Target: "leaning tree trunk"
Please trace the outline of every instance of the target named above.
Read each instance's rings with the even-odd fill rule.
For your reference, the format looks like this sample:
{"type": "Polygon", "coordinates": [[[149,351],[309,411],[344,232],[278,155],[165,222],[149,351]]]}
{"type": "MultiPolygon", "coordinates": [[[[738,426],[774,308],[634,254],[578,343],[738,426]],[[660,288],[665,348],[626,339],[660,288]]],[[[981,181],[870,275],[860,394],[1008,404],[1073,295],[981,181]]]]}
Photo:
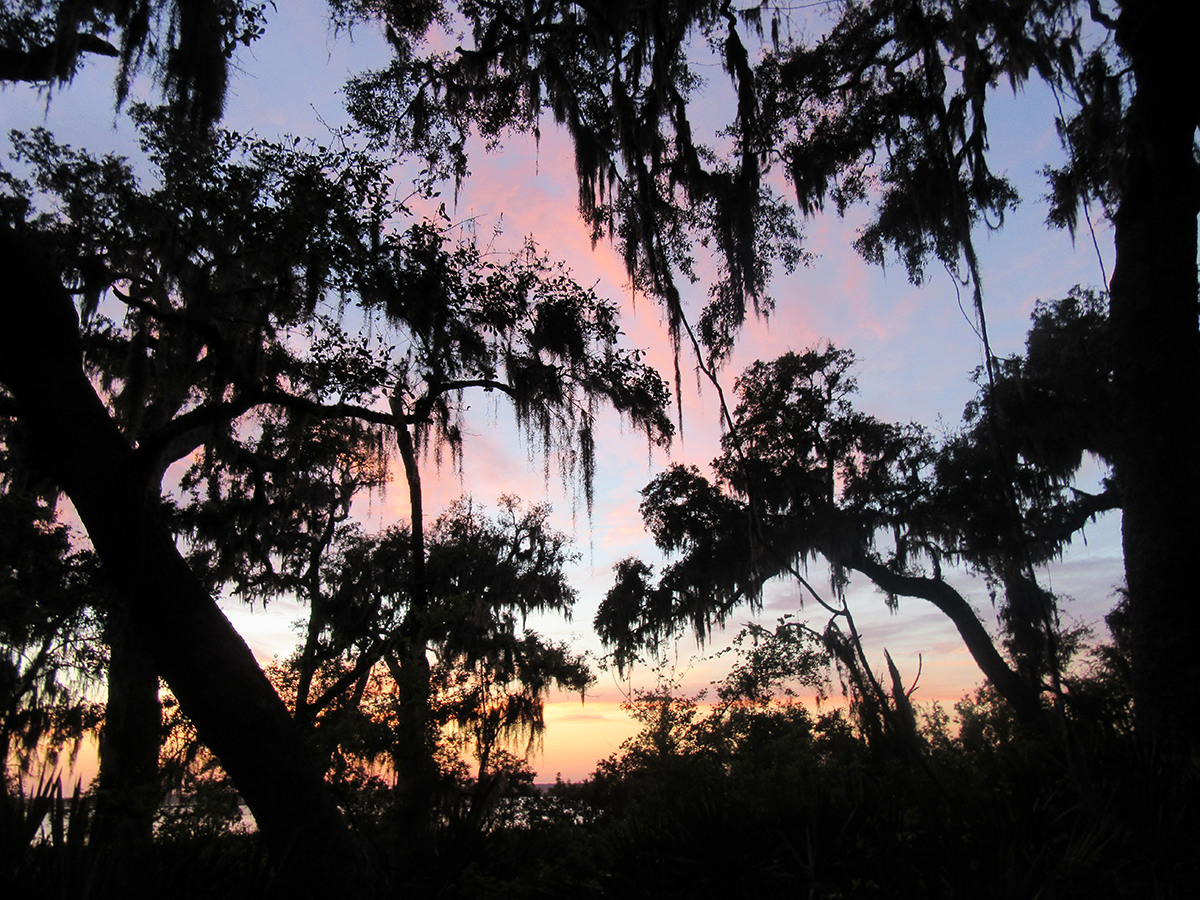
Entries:
{"type": "Polygon", "coordinates": [[[360,854],[312,756],[293,721],[248,648],[185,562],[153,503],[144,496],[145,473],[83,371],[77,315],[47,256],[33,240],[10,227],[0,230],[0,270],[6,274],[0,301],[0,383],[12,394],[32,434],[37,459],[71,499],[103,564],[129,606],[130,616],[153,654],[157,669],[197,728],[200,739],[214,752],[239,789],[269,847],[279,873],[281,890],[306,895],[326,889],[342,892],[363,880],[360,854]]]}
{"type": "Polygon", "coordinates": [[[146,644],[126,604],[115,598],[107,612],[105,639],[109,646],[108,695],[104,724],[100,732],[96,814],[92,826],[93,841],[108,846],[145,846],[152,840],[154,815],[160,801],[159,759],[162,726],[158,675],[150,648],[146,644]]]}
{"type": "Polygon", "coordinates": [[[1128,114],[1126,156],[1115,223],[1116,263],[1111,284],[1111,320],[1115,337],[1113,386],[1120,426],[1115,471],[1123,493],[1122,536],[1132,619],[1134,692],[1139,732],[1162,758],[1181,762],[1200,753],[1200,609],[1194,571],[1196,549],[1200,544],[1200,337],[1197,320],[1197,213],[1200,208],[1200,174],[1192,152],[1200,111],[1200,72],[1195,41],[1200,38],[1200,10],[1194,0],[1126,0],[1117,36],[1133,65],[1137,88],[1128,114]]]}

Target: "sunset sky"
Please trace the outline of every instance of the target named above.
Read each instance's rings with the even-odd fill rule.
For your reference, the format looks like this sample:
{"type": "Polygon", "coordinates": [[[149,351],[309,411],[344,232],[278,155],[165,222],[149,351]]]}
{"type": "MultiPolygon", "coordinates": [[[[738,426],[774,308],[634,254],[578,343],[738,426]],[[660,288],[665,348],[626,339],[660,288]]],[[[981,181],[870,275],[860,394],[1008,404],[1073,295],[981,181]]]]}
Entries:
{"type": "MultiPolygon", "coordinates": [[[[845,221],[826,215],[805,225],[807,248],[818,255],[812,265],[771,285],[778,309],[769,322],[750,321],[723,376],[726,391],[746,364],[829,340],[856,353],[861,410],[884,420],[917,422],[937,432],[954,429],[974,388],[968,374],[982,362],[981,347],[949,276],[932,268],[928,284],[915,289],[898,266],[885,271],[865,265],[849,246],[867,211],[858,208],[845,221]]],[[[613,563],[632,554],[658,561],[637,511],[639,489],[672,459],[705,466],[717,454],[719,433],[712,390],[697,392],[690,359],[685,358],[682,436],[668,454],[649,454],[644,440],[607,413],[597,443],[595,510],[591,518],[517,441],[511,415],[504,405],[478,395],[469,418],[461,483],[448,469],[438,477],[431,459],[426,465],[426,510],[431,519],[464,491],[490,507],[502,492],[553,504],[556,527],[575,535],[581,558],[571,577],[581,596],[572,621],[540,619],[533,626],[553,638],[600,653],[590,622],[611,580],[613,563]]],[[[1046,230],[1040,168],[1062,157],[1053,123],[1054,99],[1042,87],[1015,97],[1004,87],[996,93],[989,134],[997,166],[1014,180],[1025,202],[999,233],[978,236],[993,351],[1006,354],[1020,350],[1035,301],[1063,297],[1072,285],[1103,286],[1100,265],[1086,230],[1074,247],[1068,234],[1046,230]]],[[[458,220],[474,219],[480,236],[502,225],[501,244],[516,248],[527,234],[572,269],[576,280],[622,303],[627,342],[650,350],[649,359],[668,375],[672,362],[659,310],[650,299],[630,297],[619,256],[605,245],[592,249],[576,211],[577,190],[572,150],[566,136],[546,122],[540,144],[516,139],[492,157],[475,148],[470,178],[450,212],[458,220]]],[[[269,137],[290,134],[320,136],[324,125],[344,122],[339,89],[348,75],[386,59],[384,43],[367,28],[356,29],[353,42],[330,35],[321,2],[279,4],[264,38],[241,57],[224,125],[269,137]]],[[[850,600],[873,663],[882,668],[885,646],[909,682],[922,668],[916,701],[954,701],[981,680],[949,621],[924,601],[903,598],[894,616],[869,584],[853,584],[850,600]]],[[[114,150],[135,156],[131,126],[112,112],[112,68],[94,61],[50,101],[29,87],[8,88],[0,97],[5,126],[25,129],[44,123],[62,140],[98,154],[114,150]]],[[[597,686],[585,701],[563,696],[549,704],[544,752],[532,760],[541,780],[584,777],[635,728],[618,706],[631,685],[599,670],[597,686]]],[[[1096,625],[1111,605],[1112,588],[1122,578],[1118,518],[1112,514],[1087,530],[1088,540],[1044,574],[1047,587],[1071,598],[1065,616],[1096,625]]],[[[231,601],[225,607],[262,661],[291,652],[301,608],[283,601],[251,613],[231,601]]],[[[688,638],[676,650],[686,692],[701,690],[721,675],[728,661],[708,659],[728,638],[700,649],[688,638]]],[[[406,493],[399,486],[360,507],[371,528],[408,518],[406,493]]],[[[770,622],[784,613],[810,614],[818,622],[819,609],[801,610],[795,585],[773,585],[759,621],[770,622]]],[[[988,623],[995,623],[984,583],[963,574],[958,582],[988,623]]],[[[1102,228],[1097,237],[1111,273],[1111,234],[1102,228]]],[[[694,315],[707,294],[702,282],[689,291],[694,315]]],[[[712,97],[721,97],[722,72],[714,66],[712,97]]],[[[633,672],[632,686],[649,686],[647,670],[633,672]]],[[[825,572],[813,569],[810,581],[827,586],[825,572]]]]}

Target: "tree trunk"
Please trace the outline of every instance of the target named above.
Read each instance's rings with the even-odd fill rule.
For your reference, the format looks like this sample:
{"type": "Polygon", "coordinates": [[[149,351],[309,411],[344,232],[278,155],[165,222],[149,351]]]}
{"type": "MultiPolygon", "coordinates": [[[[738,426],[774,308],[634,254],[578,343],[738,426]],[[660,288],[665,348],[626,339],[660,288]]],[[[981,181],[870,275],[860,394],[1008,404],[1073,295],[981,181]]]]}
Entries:
{"type": "Polygon", "coordinates": [[[106,714],[99,745],[100,769],[97,785],[97,807],[92,829],[93,841],[108,846],[133,846],[149,844],[153,837],[153,819],[161,797],[159,781],[159,753],[161,745],[161,705],[159,699],[159,680],[150,649],[142,639],[124,603],[117,603],[109,610],[105,636],[110,649],[106,714]]]}
{"type": "Polygon", "coordinates": [[[1200,541],[1200,377],[1200,337],[1197,320],[1197,212],[1200,207],[1200,178],[1192,152],[1200,102],[1200,69],[1194,41],[1200,37],[1200,11],[1194,2],[1127,1],[1124,6],[1117,36],[1132,62],[1138,88],[1128,113],[1126,154],[1115,223],[1116,262],[1111,285],[1111,318],[1114,334],[1114,393],[1120,425],[1115,471],[1123,493],[1122,536],[1132,619],[1135,710],[1140,733],[1154,751],[1179,762],[1200,754],[1200,603],[1195,593],[1194,556],[1200,541]]]}
{"type": "Polygon", "coordinates": [[[427,612],[426,549],[423,522],[423,498],[419,467],[414,442],[397,395],[391,402],[398,444],[405,470],[410,502],[411,565],[412,579],[409,608],[402,625],[404,642],[395,657],[389,658],[389,664],[400,691],[396,745],[393,755],[399,793],[409,815],[415,817],[423,815],[432,800],[437,774],[431,725],[432,717],[431,668],[426,654],[425,621],[427,612]]]}
{"type": "Polygon", "coordinates": [[[279,875],[279,890],[295,889],[297,896],[336,890],[342,893],[362,882],[364,875],[355,843],[293,721],[248,648],[185,562],[152,502],[146,499],[136,457],[83,372],[78,321],[72,301],[58,280],[49,256],[33,240],[10,227],[0,230],[0,268],[7,282],[0,298],[0,382],[12,393],[33,435],[37,458],[71,499],[101,560],[128,604],[132,621],[153,654],[157,669],[196,726],[201,740],[215,753],[239,789],[269,847],[279,875]]]}

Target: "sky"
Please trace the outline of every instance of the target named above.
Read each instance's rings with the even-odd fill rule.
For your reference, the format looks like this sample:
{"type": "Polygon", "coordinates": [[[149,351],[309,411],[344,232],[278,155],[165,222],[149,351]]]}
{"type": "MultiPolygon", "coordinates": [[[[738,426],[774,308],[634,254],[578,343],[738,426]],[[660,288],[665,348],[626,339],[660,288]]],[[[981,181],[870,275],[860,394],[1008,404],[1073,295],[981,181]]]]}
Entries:
{"type": "MultiPolygon", "coordinates": [[[[982,361],[981,346],[952,277],[933,269],[923,287],[913,287],[901,267],[868,267],[850,247],[856,231],[867,219],[867,209],[853,209],[845,219],[822,215],[804,226],[812,264],[771,284],[776,310],[769,320],[749,321],[721,378],[726,392],[746,364],[830,341],[857,354],[858,408],[883,420],[920,423],[937,433],[954,429],[975,389],[968,376],[982,361]]],[[[468,417],[462,474],[425,462],[426,510],[432,518],[463,492],[491,507],[501,493],[554,505],[553,525],[574,535],[580,558],[569,574],[581,597],[570,622],[545,617],[529,623],[543,634],[600,656],[590,622],[612,579],[612,565],[631,554],[659,562],[637,510],[640,489],[672,460],[706,466],[720,451],[714,391],[698,390],[690,359],[685,356],[682,431],[669,453],[649,450],[643,437],[603,412],[597,440],[595,504],[592,514],[525,450],[506,407],[479,394],[468,417]]],[[[501,242],[515,248],[530,234],[553,259],[566,261],[577,281],[620,303],[627,343],[648,350],[648,360],[669,377],[672,357],[660,311],[649,298],[631,296],[620,257],[604,243],[593,249],[577,213],[573,154],[568,137],[546,122],[539,141],[514,139],[490,156],[475,146],[469,179],[450,210],[454,219],[473,222],[481,235],[502,226],[501,242]]],[[[1001,355],[1020,351],[1035,302],[1062,297],[1075,284],[1102,286],[1103,270],[1086,231],[1074,245],[1066,233],[1047,230],[1040,168],[1061,158],[1049,92],[1033,87],[1015,97],[1004,87],[994,97],[989,136],[995,161],[1016,184],[1025,202],[998,233],[977,234],[992,348],[1001,355]]],[[[386,59],[386,45],[370,28],[357,27],[352,40],[331,34],[319,1],[270,8],[266,37],[240,56],[224,125],[271,138],[284,134],[322,136],[326,126],[345,122],[339,91],[347,76],[386,59]]],[[[951,624],[926,602],[904,598],[893,615],[870,585],[853,583],[848,595],[871,662],[881,670],[886,647],[909,684],[920,674],[915,701],[952,703],[982,680],[951,624]]],[[[598,681],[583,702],[576,694],[552,697],[542,749],[530,760],[541,781],[584,778],[637,727],[619,706],[634,688],[653,686],[648,667],[636,668],[628,680],[597,667],[598,681]]],[[[46,125],[62,139],[95,152],[136,153],[130,124],[112,111],[111,66],[89,63],[73,84],[48,96],[23,85],[0,92],[0,110],[8,129],[46,125]]],[[[1048,587],[1066,597],[1065,617],[1095,627],[1113,603],[1112,593],[1122,574],[1118,517],[1110,514],[1092,526],[1063,559],[1040,573],[1048,587]]],[[[734,629],[700,648],[689,638],[668,651],[686,693],[702,691],[727,670],[728,658],[714,656],[745,621],[771,623],[785,613],[824,622],[811,604],[802,608],[796,585],[770,585],[760,615],[734,615],[734,629]]],[[[288,655],[297,640],[293,625],[306,611],[284,600],[253,611],[228,600],[225,609],[262,662],[288,655]]],[[[408,517],[406,493],[399,486],[356,507],[368,527],[381,528],[408,517]]],[[[964,572],[953,578],[991,626],[995,617],[984,583],[964,572]]],[[[706,103],[723,110],[721,72],[714,67],[706,103]]],[[[707,295],[702,282],[684,292],[694,317],[707,295]]],[[[1096,234],[1107,271],[1111,272],[1111,234],[1102,226],[1096,234]]],[[[814,565],[809,580],[818,588],[828,584],[828,574],[814,565]]]]}

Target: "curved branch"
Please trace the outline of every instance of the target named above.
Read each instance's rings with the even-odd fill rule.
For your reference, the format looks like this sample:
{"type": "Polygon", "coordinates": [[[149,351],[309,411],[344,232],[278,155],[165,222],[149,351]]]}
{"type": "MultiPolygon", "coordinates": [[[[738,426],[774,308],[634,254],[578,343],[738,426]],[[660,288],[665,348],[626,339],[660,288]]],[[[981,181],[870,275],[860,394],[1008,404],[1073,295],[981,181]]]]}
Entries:
{"type": "Polygon", "coordinates": [[[1056,506],[1052,511],[1062,517],[1056,522],[1052,522],[1045,527],[1034,532],[1031,543],[1043,543],[1061,545],[1068,541],[1089,522],[1102,513],[1121,509],[1123,505],[1122,493],[1118,487],[1107,486],[1097,495],[1074,489],[1075,500],[1056,506]]]}
{"type": "Polygon", "coordinates": [[[34,82],[67,81],[73,76],[79,63],[79,57],[85,53],[115,58],[120,56],[120,52],[110,44],[94,34],[79,33],[45,46],[40,46],[27,50],[20,50],[9,47],[0,47],[0,82],[34,82]]]}
{"type": "Polygon", "coordinates": [[[440,382],[432,386],[414,403],[412,413],[405,415],[397,413],[394,417],[388,417],[388,424],[398,421],[409,423],[421,422],[427,420],[438,397],[449,392],[474,387],[478,387],[488,390],[498,390],[515,399],[517,395],[515,388],[507,383],[492,379],[480,378],[440,382]]]}
{"type": "Polygon", "coordinates": [[[175,418],[162,428],[140,441],[135,457],[141,465],[161,465],[164,460],[168,464],[186,456],[203,443],[201,433],[219,424],[231,421],[260,406],[275,406],[304,414],[319,419],[351,418],[377,425],[393,426],[395,418],[387,413],[347,403],[325,404],[276,389],[260,389],[243,392],[235,400],[201,406],[175,418]]]}
{"type": "Polygon", "coordinates": [[[970,605],[960,593],[942,579],[898,574],[860,550],[855,550],[844,565],[865,575],[886,593],[927,600],[951,619],[979,668],[996,689],[1012,706],[1023,722],[1038,730],[1044,729],[1044,716],[1037,692],[1019,677],[998,652],[990,636],[970,605]]]}

